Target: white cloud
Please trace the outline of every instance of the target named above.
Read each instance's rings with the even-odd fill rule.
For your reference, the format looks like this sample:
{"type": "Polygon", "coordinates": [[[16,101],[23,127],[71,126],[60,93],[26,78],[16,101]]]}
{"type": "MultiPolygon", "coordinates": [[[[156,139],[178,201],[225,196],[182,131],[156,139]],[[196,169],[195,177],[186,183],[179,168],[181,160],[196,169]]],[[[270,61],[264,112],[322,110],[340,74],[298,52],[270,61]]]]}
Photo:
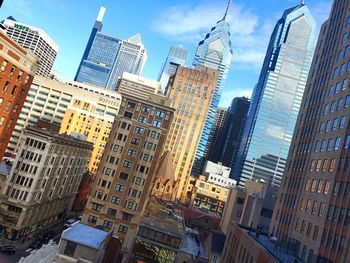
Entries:
{"type": "MultiPolygon", "coordinates": [[[[269,22],[261,22],[259,17],[246,9],[242,4],[233,3],[227,19],[231,26],[231,37],[234,53],[233,62],[237,68],[247,68],[255,71],[259,71],[261,67],[263,59],[265,55],[268,40],[272,31],[274,23],[269,22]]],[[[153,21],[152,26],[153,30],[167,37],[185,42],[189,42],[196,45],[205,35],[216,22],[222,18],[225,7],[224,1],[219,4],[215,2],[200,4],[193,7],[183,5],[171,7],[163,12],[160,16],[153,21]]]]}
{"type": "Polygon", "coordinates": [[[252,88],[237,88],[229,90],[224,90],[221,97],[220,102],[220,106],[225,107],[229,107],[233,98],[238,97],[242,97],[242,96],[246,97],[251,98],[252,92],[252,88]]]}

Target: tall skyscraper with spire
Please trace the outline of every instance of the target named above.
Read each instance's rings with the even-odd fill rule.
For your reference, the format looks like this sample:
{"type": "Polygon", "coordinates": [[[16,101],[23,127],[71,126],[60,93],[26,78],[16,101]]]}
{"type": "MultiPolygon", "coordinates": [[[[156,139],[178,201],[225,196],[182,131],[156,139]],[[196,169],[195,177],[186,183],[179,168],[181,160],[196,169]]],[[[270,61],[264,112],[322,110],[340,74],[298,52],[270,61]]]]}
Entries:
{"type": "Polygon", "coordinates": [[[228,74],[232,60],[233,55],[232,46],[230,38],[230,26],[227,20],[227,16],[231,1],[228,1],[227,7],[223,17],[211,30],[202,41],[200,41],[197,47],[193,63],[193,66],[204,66],[218,71],[219,73],[217,84],[210,107],[205,124],[196,153],[194,163],[192,169],[192,174],[197,175],[201,172],[208,150],[208,141],[219,103],[224,84],[228,74]]]}
{"type": "Polygon", "coordinates": [[[101,32],[102,28],[102,22],[106,9],[101,7],[88,41],[87,45],[75,77],[75,80],[80,82],[87,83],[97,86],[103,87],[108,89],[115,90],[117,84],[118,78],[122,75],[124,71],[141,76],[147,57],[147,53],[141,39],[140,34],[133,36],[126,40],[123,40],[101,32]]]}
{"type": "MultiPolygon", "coordinates": [[[[246,180],[251,179],[255,180],[261,179],[266,181],[271,192],[267,195],[271,197],[275,195],[280,185],[284,171],[292,137],[300,107],[313,54],[315,38],[316,23],[309,10],[305,4],[301,3],[284,11],[283,15],[278,21],[271,36],[267,51],[258,82],[254,89],[245,125],[241,135],[241,139],[238,153],[231,170],[235,179],[239,180],[239,185],[244,187],[246,180]]],[[[273,212],[269,210],[267,214],[273,212]]]]}

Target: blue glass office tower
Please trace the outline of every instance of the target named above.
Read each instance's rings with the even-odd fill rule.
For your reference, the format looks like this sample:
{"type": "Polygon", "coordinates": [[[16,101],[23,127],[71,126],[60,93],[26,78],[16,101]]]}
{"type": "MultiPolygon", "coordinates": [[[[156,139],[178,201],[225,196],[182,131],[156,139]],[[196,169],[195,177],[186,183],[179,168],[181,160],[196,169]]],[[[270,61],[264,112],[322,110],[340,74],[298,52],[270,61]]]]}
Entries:
{"type": "Polygon", "coordinates": [[[233,164],[231,176],[239,180],[239,185],[244,186],[247,179],[262,179],[266,181],[271,191],[269,197],[273,196],[280,185],[284,171],[288,153],[308,75],[313,54],[316,28],[315,22],[307,6],[302,2],[298,5],[286,10],[278,21],[272,34],[258,82],[254,89],[246,121],[241,138],[238,155],[233,164]]]}
{"type": "Polygon", "coordinates": [[[165,89],[168,83],[169,77],[175,74],[176,70],[178,66],[186,66],[188,58],[189,52],[187,49],[180,46],[171,46],[167,57],[158,77],[158,81],[160,82],[162,90],[164,91],[164,94],[166,94],[165,89]]]}
{"type": "Polygon", "coordinates": [[[218,21],[217,23],[206,36],[204,40],[200,41],[197,47],[193,64],[193,66],[199,66],[199,65],[207,67],[211,69],[218,70],[219,74],[217,84],[204,127],[197,150],[191,174],[196,175],[200,175],[208,150],[209,145],[208,141],[220,99],[224,84],[228,74],[232,60],[233,55],[232,46],[230,38],[230,26],[226,20],[227,13],[231,2],[229,0],[225,14],[222,20],[218,21]]]}
{"type": "Polygon", "coordinates": [[[113,90],[115,90],[118,79],[124,71],[138,75],[142,73],[147,57],[147,53],[143,45],[139,34],[136,35],[126,40],[121,39],[101,32],[102,28],[102,20],[106,9],[102,6],[91,33],[81,61],[74,80],[77,81],[91,84],[113,90]]]}

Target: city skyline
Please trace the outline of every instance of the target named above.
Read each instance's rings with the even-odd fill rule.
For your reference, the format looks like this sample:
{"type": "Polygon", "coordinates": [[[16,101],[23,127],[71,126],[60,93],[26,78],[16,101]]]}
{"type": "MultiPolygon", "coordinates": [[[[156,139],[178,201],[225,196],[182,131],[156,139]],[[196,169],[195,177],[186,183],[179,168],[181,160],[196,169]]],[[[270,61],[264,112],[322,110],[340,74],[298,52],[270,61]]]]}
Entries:
{"type": "MultiPolygon", "coordinates": [[[[63,1],[56,5],[50,4],[49,1],[39,2],[35,0],[25,1],[15,0],[17,1],[5,1],[0,13],[1,20],[11,15],[20,22],[43,28],[58,44],[61,48],[54,66],[64,81],[73,80],[87,42],[93,22],[100,7],[104,5],[107,9],[104,19],[104,32],[123,38],[128,38],[133,35],[140,33],[149,55],[145,67],[143,76],[156,80],[171,45],[182,45],[190,50],[189,62],[193,59],[197,44],[217,21],[221,19],[228,1],[218,1],[214,4],[208,1],[201,2],[185,0],[179,1],[174,5],[152,1],[146,4],[126,3],[122,6],[118,6],[110,1],[97,1],[87,4],[81,1],[70,3],[63,1]],[[115,17],[134,19],[127,27],[118,26],[115,22],[115,17]],[[48,23],[46,21],[57,21],[51,18],[60,18],[62,12],[66,19],[61,21],[62,27],[55,26],[56,22],[48,23]],[[205,22],[200,20],[200,13],[211,10],[205,22]],[[172,16],[164,16],[170,10],[172,16]],[[186,23],[191,23],[191,27],[185,27],[186,23]],[[70,38],[73,34],[75,37],[73,42],[70,38]],[[181,22],[176,24],[176,18],[181,22]]],[[[258,76],[268,42],[269,34],[272,30],[274,23],[281,14],[281,11],[300,1],[284,1],[268,0],[263,3],[256,2],[251,4],[246,4],[241,1],[233,1],[227,20],[231,24],[234,56],[233,63],[224,88],[220,106],[228,107],[233,97],[240,96],[250,96],[258,76]],[[247,22],[242,24],[243,17],[247,22]],[[245,30],[240,29],[244,26],[245,30]]],[[[318,28],[328,15],[331,5],[331,1],[321,1],[309,0],[307,3],[312,13],[317,18],[318,28]]]]}

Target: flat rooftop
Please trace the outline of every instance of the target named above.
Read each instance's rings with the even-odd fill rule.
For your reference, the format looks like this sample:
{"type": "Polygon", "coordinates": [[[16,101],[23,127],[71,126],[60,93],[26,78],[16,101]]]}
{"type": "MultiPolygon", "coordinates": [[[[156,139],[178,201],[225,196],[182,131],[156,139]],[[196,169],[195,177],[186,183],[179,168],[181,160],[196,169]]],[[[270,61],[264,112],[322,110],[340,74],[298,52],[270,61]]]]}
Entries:
{"type": "Polygon", "coordinates": [[[289,253],[279,246],[276,242],[272,242],[268,236],[261,234],[257,236],[254,230],[250,231],[248,229],[240,227],[241,229],[245,231],[248,236],[253,239],[261,245],[267,251],[275,258],[280,262],[287,263],[303,263],[303,261],[290,253],[289,253]]]}
{"type": "Polygon", "coordinates": [[[181,244],[180,251],[183,253],[189,254],[195,257],[199,256],[200,258],[205,259],[207,257],[203,243],[201,241],[198,231],[186,227],[185,235],[181,244]]]}
{"type": "Polygon", "coordinates": [[[97,250],[105,240],[108,237],[109,233],[83,224],[79,222],[74,224],[63,232],[62,235],[61,239],[63,239],[71,241],[81,245],[89,247],[97,250]]]}

